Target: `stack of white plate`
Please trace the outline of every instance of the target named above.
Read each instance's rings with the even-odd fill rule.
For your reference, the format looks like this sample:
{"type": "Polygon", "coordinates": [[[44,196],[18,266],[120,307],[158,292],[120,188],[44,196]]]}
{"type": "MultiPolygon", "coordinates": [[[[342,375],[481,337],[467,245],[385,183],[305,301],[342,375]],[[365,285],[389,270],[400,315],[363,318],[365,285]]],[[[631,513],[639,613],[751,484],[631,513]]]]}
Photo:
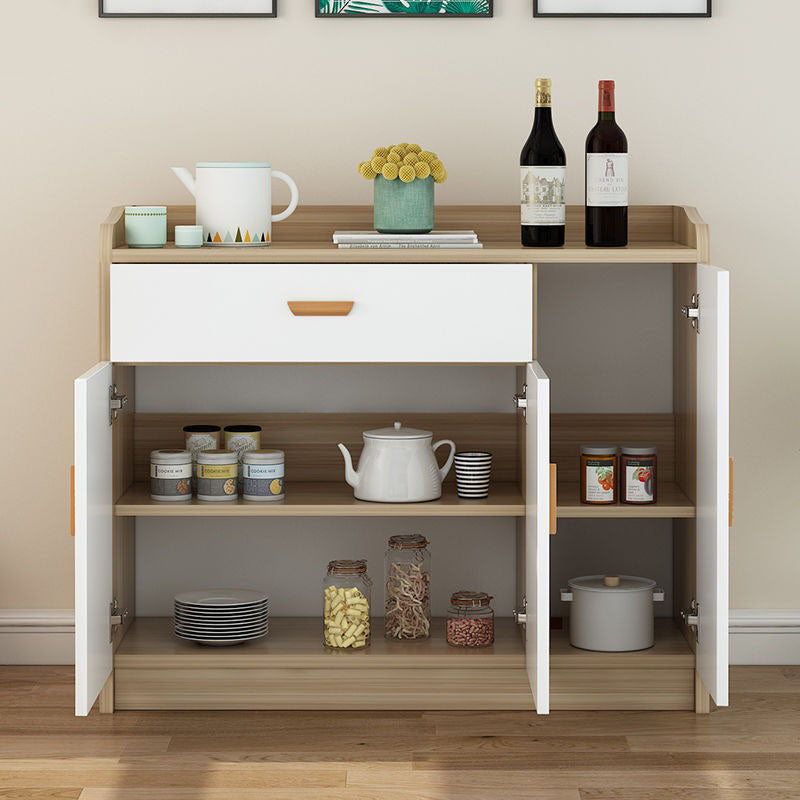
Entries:
{"type": "Polygon", "coordinates": [[[454,458],[457,490],[459,497],[470,499],[480,499],[488,496],[492,461],[492,453],[477,451],[456,453],[454,458]]]}
{"type": "Polygon", "coordinates": [[[238,644],[265,636],[269,628],[269,599],[265,593],[247,589],[208,589],[181,593],[174,597],[174,632],[177,637],[202,644],[222,646],[238,644]]]}

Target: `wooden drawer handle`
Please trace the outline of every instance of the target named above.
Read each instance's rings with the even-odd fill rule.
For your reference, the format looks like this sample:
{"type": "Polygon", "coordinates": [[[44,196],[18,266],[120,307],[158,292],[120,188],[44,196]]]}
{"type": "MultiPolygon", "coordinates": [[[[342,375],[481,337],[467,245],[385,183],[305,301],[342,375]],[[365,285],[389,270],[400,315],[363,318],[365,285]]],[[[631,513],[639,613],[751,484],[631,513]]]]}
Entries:
{"type": "Polygon", "coordinates": [[[557,531],[557,464],[550,464],[550,535],[556,535],[557,531]]]}
{"type": "Polygon", "coordinates": [[[288,305],[291,311],[294,316],[348,316],[354,305],[354,301],[288,301],[288,305]]]}

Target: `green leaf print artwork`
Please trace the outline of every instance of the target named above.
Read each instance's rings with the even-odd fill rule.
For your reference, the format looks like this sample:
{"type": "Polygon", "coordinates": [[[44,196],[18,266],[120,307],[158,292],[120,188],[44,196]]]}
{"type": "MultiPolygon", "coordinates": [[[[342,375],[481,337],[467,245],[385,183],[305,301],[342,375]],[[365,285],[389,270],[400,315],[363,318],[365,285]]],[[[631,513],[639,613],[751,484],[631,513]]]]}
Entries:
{"type": "Polygon", "coordinates": [[[492,0],[473,0],[469,1],[443,0],[316,0],[317,16],[369,16],[373,15],[394,16],[459,16],[492,17],[492,0]]]}

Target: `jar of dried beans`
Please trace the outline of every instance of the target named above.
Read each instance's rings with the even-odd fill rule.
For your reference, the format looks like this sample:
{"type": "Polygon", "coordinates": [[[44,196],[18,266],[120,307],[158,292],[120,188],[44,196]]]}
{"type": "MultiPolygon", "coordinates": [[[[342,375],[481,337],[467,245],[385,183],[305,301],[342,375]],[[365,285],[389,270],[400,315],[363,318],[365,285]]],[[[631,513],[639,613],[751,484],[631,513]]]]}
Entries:
{"type": "Polygon", "coordinates": [[[385,557],[385,637],[392,639],[424,639],[430,636],[430,555],[426,538],[420,534],[401,534],[390,537],[385,557]]]}
{"type": "Polygon", "coordinates": [[[463,591],[454,592],[451,596],[451,606],[447,613],[446,630],[446,638],[449,645],[460,647],[486,647],[492,645],[494,640],[494,613],[490,605],[493,597],[483,592],[463,591]]]}
{"type": "Polygon", "coordinates": [[[367,573],[367,560],[335,560],[328,564],[327,573],[323,581],[323,643],[328,647],[344,649],[357,649],[365,647],[370,641],[370,615],[372,583],[367,573]]]}

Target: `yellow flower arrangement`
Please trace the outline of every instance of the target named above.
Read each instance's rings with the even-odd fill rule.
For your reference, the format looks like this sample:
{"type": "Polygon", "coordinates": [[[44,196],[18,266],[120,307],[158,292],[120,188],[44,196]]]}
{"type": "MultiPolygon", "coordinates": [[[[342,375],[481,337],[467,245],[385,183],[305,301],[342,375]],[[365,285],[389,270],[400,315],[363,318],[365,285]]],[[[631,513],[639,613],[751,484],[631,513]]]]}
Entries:
{"type": "Polygon", "coordinates": [[[403,142],[399,144],[376,148],[370,158],[358,165],[358,171],[366,180],[373,180],[379,173],[387,180],[391,181],[399,178],[402,182],[409,183],[417,179],[423,180],[432,176],[435,183],[443,183],[447,178],[447,170],[434,152],[423,150],[418,144],[403,142]]]}

